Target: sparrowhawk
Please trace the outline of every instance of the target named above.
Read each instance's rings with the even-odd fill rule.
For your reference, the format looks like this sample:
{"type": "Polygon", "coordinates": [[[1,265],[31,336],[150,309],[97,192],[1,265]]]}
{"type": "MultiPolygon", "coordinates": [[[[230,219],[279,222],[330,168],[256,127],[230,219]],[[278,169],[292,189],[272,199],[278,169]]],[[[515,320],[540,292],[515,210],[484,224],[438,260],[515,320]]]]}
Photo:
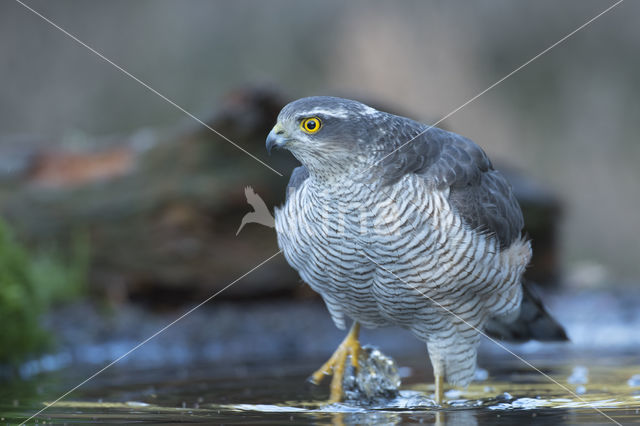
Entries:
{"type": "Polygon", "coordinates": [[[289,263],[312,288],[322,296],[336,326],[344,330],[347,316],[354,321],[351,331],[329,361],[312,376],[317,383],[325,374],[333,373],[331,401],[342,399],[342,378],[348,355],[357,368],[359,327],[402,326],[426,343],[435,376],[435,400],[442,403],[444,378],[452,385],[466,386],[473,377],[481,329],[489,329],[508,337],[512,325],[518,339],[561,340],[567,337],[522,283],[522,276],[531,256],[530,242],[522,236],[523,215],[510,186],[480,147],[467,138],[402,117],[379,111],[356,101],[325,96],[300,99],[284,106],[266,141],[267,150],[284,147],[303,164],[292,173],[284,206],[275,209],[275,221],[279,245],[289,263]],[[527,312],[520,312],[520,306],[526,302],[527,312]]]}

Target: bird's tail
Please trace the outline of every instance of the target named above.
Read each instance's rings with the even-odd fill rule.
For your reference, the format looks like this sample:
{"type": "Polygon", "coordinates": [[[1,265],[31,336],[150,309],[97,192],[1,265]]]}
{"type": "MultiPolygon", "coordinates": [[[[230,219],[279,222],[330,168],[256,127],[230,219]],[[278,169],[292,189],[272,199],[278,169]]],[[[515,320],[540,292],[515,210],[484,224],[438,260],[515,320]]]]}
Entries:
{"type": "Polygon", "coordinates": [[[490,336],[503,340],[514,342],[525,342],[529,340],[548,341],[567,341],[569,340],[564,329],[547,311],[539,297],[533,293],[531,288],[532,284],[526,281],[522,283],[523,289],[523,294],[519,316],[515,319],[493,318],[486,323],[485,330],[490,336]]]}

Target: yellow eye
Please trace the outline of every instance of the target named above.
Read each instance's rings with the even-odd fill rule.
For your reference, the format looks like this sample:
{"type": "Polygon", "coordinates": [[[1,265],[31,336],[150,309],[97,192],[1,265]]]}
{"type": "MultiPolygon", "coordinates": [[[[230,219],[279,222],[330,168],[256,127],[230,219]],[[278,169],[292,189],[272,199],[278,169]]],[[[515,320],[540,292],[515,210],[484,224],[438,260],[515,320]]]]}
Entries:
{"type": "Polygon", "coordinates": [[[321,126],[321,121],[316,117],[309,117],[311,118],[307,118],[303,119],[300,125],[301,129],[305,132],[309,134],[311,134],[315,133],[320,130],[321,126]]]}

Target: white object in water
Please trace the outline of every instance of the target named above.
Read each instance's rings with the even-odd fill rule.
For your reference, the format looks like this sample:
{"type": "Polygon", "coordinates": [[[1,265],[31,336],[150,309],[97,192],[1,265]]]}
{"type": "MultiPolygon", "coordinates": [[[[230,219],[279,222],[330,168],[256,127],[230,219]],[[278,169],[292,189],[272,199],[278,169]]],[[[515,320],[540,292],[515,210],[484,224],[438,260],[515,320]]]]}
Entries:
{"type": "Polygon", "coordinates": [[[567,380],[568,383],[573,384],[588,384],[588,369],[583,366],[577,366],[573,368],[572,373],[567,380]]]}

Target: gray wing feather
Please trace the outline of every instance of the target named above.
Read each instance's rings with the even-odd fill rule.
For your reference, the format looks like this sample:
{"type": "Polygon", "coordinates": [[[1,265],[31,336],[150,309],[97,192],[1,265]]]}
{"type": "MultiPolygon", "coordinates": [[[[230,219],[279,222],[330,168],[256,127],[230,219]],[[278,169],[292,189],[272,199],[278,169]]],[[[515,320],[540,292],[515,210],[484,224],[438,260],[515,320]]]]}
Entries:
{"type": "MultiPolygon", "coordinates": [[[[394,182],[409,172],[419,175],[439,189],[450,189],[450,203],[469,227],[494,235],[502,247],[508,247],[512,242],[520,237],[524,223],[521,210],[509,184],[499,171],[494,170],[490,160],[481,148],[470,140],[454,133],[433,127],[385,159],[381,163],[385,180],[394,182]]],[[[425,125],[403,118],[394,116],[391,124],[398,136],[398,146],[426,129],[425,125]]],[[[387,151],[396,148],[387,146],[387,151]]]]}
{"type": "Polygon", "coordinates": [[[563,327],[548,313],[541,300],[532,290],[532,284],[523,280],[523,297],[518,318],[509,321],[499,318],[490,319],[486,325],[485,330],[490,336],[513,342],[525,342],[529,340],[548,341],[565,341],[569,340],[563,327]]]}
{"type": "Polygon", "coordinates": [[[299,166],[294,169],[291,175],[289,182],[287,186],[286,193],[287,201],[290,194],[296,191],[309,176],[309,172],[305,166],[299,166]]]}

